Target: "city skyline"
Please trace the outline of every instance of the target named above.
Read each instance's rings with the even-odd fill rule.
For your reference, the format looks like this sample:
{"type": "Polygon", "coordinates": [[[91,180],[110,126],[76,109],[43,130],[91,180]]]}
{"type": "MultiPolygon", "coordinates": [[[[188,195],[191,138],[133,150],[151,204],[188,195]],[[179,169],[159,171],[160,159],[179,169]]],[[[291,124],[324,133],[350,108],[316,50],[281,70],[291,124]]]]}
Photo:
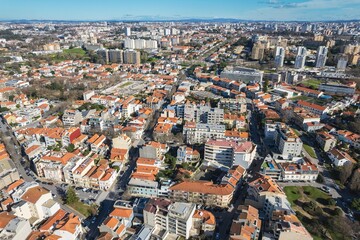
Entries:
{"type": "Polygon", "coordinates": [[[22,19],[31,20],[65,20],[86,21],[109,20],[133,20],[137,21],[202,19],[215,19],[224,18],[244,20],[289,21],[320,21],[343,20],[351,20],[360,19],[360,13],[356,10],[360,8],[360,0],[262,0],[250,1],[240,0],[206,1],[202,0],[194,1],[187,0],[170,2],[162,0],[152,1],[139,0],[131,2],[126,2],[118,0],[108,0],[105,5],[93,0],[79,0],[75,1],[64,0],[59,2],[40,0],[36,1],[12,0],[4,0],[0,10],[1,20],[18,20],[22,19]]]}

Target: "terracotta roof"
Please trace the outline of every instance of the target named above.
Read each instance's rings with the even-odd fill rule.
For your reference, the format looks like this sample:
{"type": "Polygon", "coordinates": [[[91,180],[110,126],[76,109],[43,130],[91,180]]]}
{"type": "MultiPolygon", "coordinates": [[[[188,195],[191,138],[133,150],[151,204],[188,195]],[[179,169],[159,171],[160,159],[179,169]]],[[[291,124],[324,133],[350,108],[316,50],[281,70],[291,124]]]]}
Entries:
{"type": "Polygon", "coordinates": [[[5,211],[1,212],[0,213],[0,229],[1,229],[5,228],[10,221],[16,218],[16,216],[5,211]]]}
{"type": "Polygon", "coordinates": [[[49,193],[50,192],[46,189],[40,186],[36,186],[28,189],[27,190],[21,197],[24,201],[30,202],[34,204],[40,199],[42,195],[49,193]]]}
{"type": "Polygon", "coordinates": [[[126,208],[124,208],[118,207],[114,209],[110,214],[110,216],[116,217],[119,218],[130,218],[131,214],[132,216],[133,211],[132,209],[126,208]]]}
{"type": "Polygon", "coordinates": [[[55,223],[61,220],[66,214],[68,213],[61,209],[59,209],[54,215],[47,219],[47,221],[40,226],[39,230],[42,231],[48,231],[53,227],[55,223]]]}
{"type": "Polygon", "coordinates": [[[222,195],[229,195],[233,193],[234,189],[230,184],[223,184],[217,185],[219,184],[214,184],[209,181],[205,181],[200,180],[196,181],[185,181],[174,185],[169,188],[169,190],[173,191],[192,192],[196,192],[205,194],[222,195]]]}
{"type": "Polygon", "coordinates": [[[119,224],[119,220],[113,217],[108,217],[104,222],[103,224],[113,230],[114,230],[117,225],[119,224]]]}
{"type": "Polygon", "coordinates": [[[194,213],[193,218],[200,218],[207,224],[211,225],[215,225],[216,223],[215,216],[210,212],[206,210],[196,210],[194,213]]]}
{"type": "Polygon", "coordinates": [[[6,192],[8,192],[8,193],[14,189],[16,189],[16,188],[24,183],[24,180],[22,179],[20,179],[12,183],[7,187],[6,192]]]}

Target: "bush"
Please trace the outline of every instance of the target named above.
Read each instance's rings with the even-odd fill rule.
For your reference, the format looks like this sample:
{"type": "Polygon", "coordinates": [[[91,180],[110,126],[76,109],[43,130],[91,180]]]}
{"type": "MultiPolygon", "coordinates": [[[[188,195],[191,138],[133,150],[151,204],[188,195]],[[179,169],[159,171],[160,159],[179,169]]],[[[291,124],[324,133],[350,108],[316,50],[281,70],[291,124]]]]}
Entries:
{"type": "Polygon", "coordinates": [[[320,172],[316,180],[316,182],[320,183],[324,183],[324,181],[325,181],[323,176],[320,172]]]}

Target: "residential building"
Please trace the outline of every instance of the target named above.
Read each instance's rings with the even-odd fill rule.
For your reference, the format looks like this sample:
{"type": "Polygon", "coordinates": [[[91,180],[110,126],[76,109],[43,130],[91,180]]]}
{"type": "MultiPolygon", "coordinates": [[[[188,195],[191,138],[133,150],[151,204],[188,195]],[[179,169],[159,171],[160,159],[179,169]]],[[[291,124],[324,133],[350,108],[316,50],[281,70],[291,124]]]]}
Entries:
{"type": "Polygon", "coordinates": [[[282,47],[276,47],[275,56],[275,65],[278,69],[279,68],[283,67],[285,56],[285,49],[282,47]]]}
{"type": "Polygon", "coordinates": [[[5,239],[18,240],[22,240],[27,239],[27,238],[30,234],[32,230],[30,224],[28,220],[20,217],[18,217],[6,211],[2,211],[1,213],[0,211],[0,239],[7,240],[5,239]]]}
{"type": "Polygon", "coordinates": [[[141,53],[135,50],[126,50],[125,49],[124,54],[123,60],[125,64],[137,64],[137,65],[141,63],[140,54],[141,53]]]}
{"type": "MultiPolygon", "coordinates": [[[[265,207],[266,199],[273,196],[275,197],[279,196],[286,199],[286,198],[285,194],[280,186],[270,177],[265,175],[259,174],[257,174],[255,179],[250,182],[249,185],[247,192],[248,192],[248,197],[245,202],[245,204],[248,204],[260,209],[265,207]]],[[[269,215],[269,210],[268,213],[269,215]]]]}
{"type": "Polygon", "coordinates": [[[297,51],[297,55],[295,59],[295,66],[293,66],[297,69],[302,69],[306,66],[305,65],[307,54],[307,49],[305,47],[299,46],[301,47],[298,47],[297,51]]]}
{"type": "Polygon", "coordinates": [[[123,63],[123,51],[118,49],[110,49],[108,53],[109,57],[109,62],[112,63],[123,63]]]}
{"type": "Polygon", "coordinates": [[[187,144],[204,143],[209,139],[225,138],[225,125],[215,124],[207,124],[191,122],[186,122],[184,127],[183,130],[184,137],[187,144]]]}
{"type": "Polygon", "coordinates": [[[79,124],[83,119],[81,112],[77,110],[73,110],[70,109],[66,110],[65,110],[63,115],[62,118],[62,119],[64,126],[74,126],[79,124]]]}
{"type": "Polygon", "coordinates": [[[245,113],[247,109],[247,105],[246,100],[245,98],[221,98],[219,102],[219,107],[225,109],[227,109],[232,112],[233,111],[239,112],[240,113],[245,113]]]}
{"type": "Polygon", "coordinates": [[[290,157],[296,156],[300,156],[301,154],[303,143],[299,137],[295,134],[294,130],[285,125],[277,125],[275,133],[274,132],[275,143],[281,155],[287,158],[290,157]]]}
{"type": "Polygon", "coordinates": [[[227,175],[224,176],[223,181],[219,184],[215,184],[209,181],[204,181],[200,180],[196,181],[185,181],[178,183],[174,185],[169,188],[169,198],[175,201],[180,201],[193,202],[198,204],[202,204],[208,206],[216,206],[225,208],[229,205],[232,199],[233,195],[238,183],[242,180],[243,175],[246,170],[239,166],[233,168],[229,170],[227,175]]]}
{"type": "Polygon", "coordinates": [[[325,131],[321,131],[316,133],[316,140],[317,142],[324,151],[327,152],[335,147],[337,142],[335,137],[327,132],[325,131]]]}
{"type": "Polygon", "coordinates": [[[184,116],[184,120],[187,121],[194,121],[198,123],[218,124],[222,122],[223,122],[224,116],[224,110],[219,108],[211,108],[210,106],[204,105],[199,105],[188,103],[186,105],[185,103],[184,116]]]}
{"type": "Polygon", "coordinates": [[[348,163],[355,164],[357,163],[356,160],[352,158],[349,154],[343,151],[336,149],[338,148],[333,148],[328,152],[328,156],[335,166],[339,167],[343,166],[348,163]]]}
{"type": "Polygon", "coordinates": [[[319,90],[322,91],[327,94],[334,95],[347,96],[351,96],[355,94],[356,88],[356,83],[354,82],[349,82],[348,84],[344,84],[333,82],[328,82],[326,83],[321,83],[319,86],[319,90]]]}
{"type": "Polygon", "coordinates": [[[249,205],[245,206],[246,205],[242,205],[237,209],[241,212],[240,213],[237,218],[235,218],[232,222],[232,224],[230,230],[230,240],[236,240],[245,239],[258,240],[261,229],[262,222],[259,217],[259,210],[249,205]]]}
{"type": "Polygon", "coordinates": [[[215,162],[221,165],[229,167],[236,166],[240,166],[244,168],[244,169],[248,169],[252,162],[255,156],[256,150],[256,145],[251,142],[246,142],[228,141],[224,139],[218,139],[214,140],[210,139],[206,142],[205,147],[204,156],[204,160],[210,162],[215,162]]]}
{"type": "Polygon", "coordinates": [[[83,238],[85,231],[82,225],[81,219],[73,213],[66,213],[63,209],[59,209],[53,216],[49,218],[39,227],[39,231],[46,237],[50,239],[60,239],[75,240],[83,238]]]}
{"type": "Polygon", "coordinates": [[[179,146],[178,150],[177,151],[177,161],[180,163],[195,163],[199,161],[200,159],[200,153],[196,150],[190,147],[184,146],[179,146]]]}
{"type": "Polygon", "coordinates": [[[54,200],[50,191],[40,186],[36,183],[32,183],[26,182],[20,186],[11,194],[14,204],[11,208],[15,215],[21,218],[29,220],[31,225],[33,225],[55,214],[60,208],[60,204],[55,201],[54,200]]]}
{"type": "Polygon", "coordinates": [[[144,210],[144,224],[149,225],[155,228],[159,228],[187,239],[190,237],[190,231],[194,222],[192,218],[194,214],[197,206],[193,203],[173,202],[163,199],[151,199],[147,204],[144,210]]]}
{"type": "Polygon", "coordinates": [[[320,68],[325,67],[325,66],[327,59],[328,48],[324,46],[320,46],[317,51],[316,60],[316,64],[314,65],[318,68],[320,68]]]}

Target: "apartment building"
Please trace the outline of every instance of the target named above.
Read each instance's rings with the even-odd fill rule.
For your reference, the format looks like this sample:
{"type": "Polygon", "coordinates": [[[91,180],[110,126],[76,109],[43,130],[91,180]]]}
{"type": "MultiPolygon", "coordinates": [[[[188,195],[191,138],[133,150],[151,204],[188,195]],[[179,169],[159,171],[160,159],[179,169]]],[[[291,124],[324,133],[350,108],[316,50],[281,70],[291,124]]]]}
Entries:
{"type": "Polygon", "coordinates": [[[225,125],[215,124],[206,124],[191,122],[186,122],[184,127],[183,130],[184,137],[187,144],[205,143],[208,139],[212,139],[223,138],[225,137],[225,125]]]}
{"type": "Polygon", "coordinates": [[[0,239],[19,240],[27,239],[27,238],[30,234],[32,230],[30,225],[29,220],[19,217],[13,214],[6,211],[2,211],[1,213],[0,211],[0,239]]]}
{"type": "Polygon", "coordinates": [[[245,204],[248,204],[253,206],[259,209],[264,207],[265,205],[266,199],[272,196],[277,196],[284,197],[286,198],[285,194],[279,185],[269,176],[264,175],[260,174],[257,174],[255,179],[253,180],[249,183],[249,187],[247,191],[248,193],[248,197],[245,202],[245,204]]]}
{"type": "Polygon", "coordinates": [[[60,208],[60,204],[55,201],[52,196],[51,192],[35,183],[25,182],[16,189],[11,195],[14,203],[11,207],[12,210],[16,216],[29,220],[31,225],[33,225],[55,214],[60,208]]]}
{"type": "MultiPolygon", "coordinates": [[[[86,231],[82,226],[81,222],[82,222],[80,218],[73,213],[68,213],[62,209],[59,209],[53,216],[47,219],[44,223],[40,225],[39,229],[40,235],[37,236],[43,238],[56,239],[61,239],[74,240],[81,239],[86,231]]],[[[29,238],[32,239],[34,238],[29,238]]]]}
{"type": "Polygon", "coordinates": [[[295,133],[292,129],[285,125],[277,125],[277,126],[274,137],[275,139],[275,144],[277,147],[281,155],[287,158],[295,156],[300,156],[301,154],[303,144],[301,140],[295,133]]]}
{"type": "Polygon", "coordinates": [[[193,121],[198,123],[219,124],[219,123],[223,122],[224,116],[224,110],[220,108],[211,108],[210,106],[204,105],[198,105],[190,103],[186,103],[188,104],[185,104],[184,115],[184,120],[187,121],[193,121]]]}
{"type": "Polygon", "coordinates": [[[259,234],[261,230],[262,221],[261,221],[259,217],[259,213],[258,209],[254,208],[253,206],[247,205],[241,205],[238,209],[240,213],[237,218],[233,220],[230,230],[230,240],[248,239],[257,240],[259,239],[259,234]]]}
{"type": "Polygon", "coordinates": [[[246,100],[245,98],[222,98],[221,100],[220,98],[219,106],[220,108],[227,109],[232,112],[233,111],[235,111],[241,113],[245,113],[247,109],[247,105],[246,100]]]}
{"type": "Polygon", "coordinates": [[[69,109],[65,110],[63,115],[62,118],[62,119],[64,126],[74,126],[80,124],[80,123],[83,119],[81,112],[77,110],[76,110],[69,109]]]}
{"type": "Polygon", "coordinates": [[[124,53],[124,63],[127,64],[140,64],[141,62],[140,56],[140,52],[133,50],[125,50],[124,53]]]}
{"type": "Polygon", "coordinates": [[[316,133],[316,140],[317,142],[324,151],[327,152],[336,146],[337,141],[335,137],[335,136],[332,135],[325,131],[321,131],[316,133]]]}
{"type": "Polygon", "coordinates": [[[229,184],[213,184],[212,182],[204,181],[198,180],[200,181],[186,181],[178,183],[174,185],[169,188],[170,192],[169,193],[171,199],[175,201],[182,201],[198,203],[203,205],[212,206],[227,207],[230,203],[232,199],[235,188],[229,184]]]}
{"type": "MultiPolygon", "coordinates": [[[[215,224],[215,219],[210,220],[203,223],[196,219],[203,219],[199,211],[196,210],[196,204],[192,203],[177,202],[173,202],[165,199],[151,199],[146,205],[143,213],[144,215],[144,223],[155,228],[155,232],[161,232],[158,230],[164,230],[176,235],[184,237],[186,240],[192,236],[196,236],[196,233],[201,231],[202,229],[206,229],[205,225],[211,225],[213,228],[215,224]]],[[[208,212],[210,219],[213,215],[208,212]]]]}
{"type": "Polygon", "coordinates": [[[214,139],[209,139],[205,145],[204,160],[210,162],[215,162],[221,165],[229,167],[236,166],[240,166],[246,169],[250,166],[255,156],[256,152],[256,145],[251,142],[239,142],[230,140],[220,139],[212,140],[214,139]]]}
{"type": "Polygon", "coordinates": [[[299,100],[298,102],[297,100],[296,106],[307,110],[310,111],[310,112],[321,116],[321,118],[326,117],[324,116],[328,111],[328,107],[321,106],[316,104],[301,100],[299,100]]]}
{"type": "Polygon", "coordinates": [[[34,165],[36,170],[36,174],[40,177],[56,182],[60,182],[65,181],[63,169],[68,162],[75,159],[76,155],[72,153],[65,153],[52,151],[45,155],[40,158],[37,158],[33,160],[34,165]]]}
{"type": "Polygon", "coordinates": [[[328,156],[335,166],[340,167],[350,163],[352,164],[356,164],[357,162],[356,160],[352,158],[349,154],[343,151],[336,149],[338,148],[333,148],[328,152],[328,156]]]}
{"type": "Polygon", "coordinates": [[[7,152],[6,151],[5,146],[4,144],[0,144],[0,190],[6,187],[12,183],[20,179],[20,176],[14,163],[10,158],[7,152]]]}
{"type": "Polygon", "coordinates": [[[319,86],[319,90],[325,92],[326,94],[335,95],[345,96],[347,95],[351,96],[355,93],[356,89],[356,84],[355,82],[351,82],[347,84],[343,84],[334,82],[330,82],[326,83],[321,83],[319,86]]]}
{"type": "Polygon", "coordinates": [[[165,144],[163,144],[159,142],[151,141],[146,144],[139,149],[139,153],[140,157],[158,159],[162,159],[169,149],[169,147],[165,144]]]}
{"type": "Polygon", "coordinates": [[[180,163],[194,163],[199,161],[200,159],[200,153],[196,150],[190,147],[184,146],[179,146],[178,150],[177,151],[177,161],[180,163]]]}

